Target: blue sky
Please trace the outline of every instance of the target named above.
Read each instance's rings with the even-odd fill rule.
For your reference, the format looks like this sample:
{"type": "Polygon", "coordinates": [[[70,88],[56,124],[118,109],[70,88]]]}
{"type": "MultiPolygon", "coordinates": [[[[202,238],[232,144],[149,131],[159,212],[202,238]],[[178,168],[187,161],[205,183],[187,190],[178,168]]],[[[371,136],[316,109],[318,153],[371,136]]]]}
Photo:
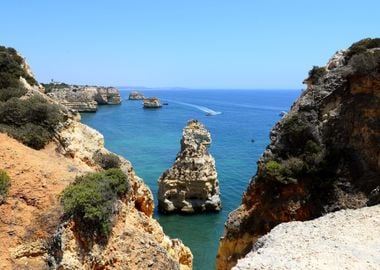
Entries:
{"type": "Polygon", "coordinates": [[[309,69],[314,65],[323,65],[334,52],[362,38],[380,36],[380,0],[321,0],[317,1],[299,0],[268,0],[264,1],[246,0],[126,0],[122,1],[70,0],[61,1],[43,0],[30,1],[12,0],[1,3],[1,18],[0,44],[16,48],[25,56],[39,81],[47,82],[53,79],[70,83],[120,86],[125,85],[156,87],[175,86],[195,88],[284,89],[300,89],[309,69]]]}

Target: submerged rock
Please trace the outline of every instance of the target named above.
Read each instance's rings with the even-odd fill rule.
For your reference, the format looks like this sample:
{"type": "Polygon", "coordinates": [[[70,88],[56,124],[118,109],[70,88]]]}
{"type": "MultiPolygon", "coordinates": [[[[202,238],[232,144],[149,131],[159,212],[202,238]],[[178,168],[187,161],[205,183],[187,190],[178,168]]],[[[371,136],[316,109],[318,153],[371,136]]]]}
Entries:
{"type": "Polygon", "coordinates": [[[145,98],[143,101],[143,107],[146,108],[160,108],[162,107],[161,103],[159,99],[155,97],[151,97],[149,98],[145,98]]]}
{"type": "Polygon", "coordinates": [[[162,174],[158,181],[159,188],[158,193],[158,206],[160,211],[165,213],[178,212],[189,213],[207,211],[219,211],[221,208],[221,204],[218,179],[214,159],[208,152],[208,148],[211,143],[211,136],[208,130],[201,123],[196,120],[190,120],[187,124],[183,131],[181,142],[181,149],[177,156],[173,166],[162,174]]]}
{"type": "Polygon", "coordinates": [[[132,100],[142,100],[144,99],[144,95],[141,93],[137,91],[132,91],[131,93],[130,91],[129,98],[127,99],[132,100]]]}

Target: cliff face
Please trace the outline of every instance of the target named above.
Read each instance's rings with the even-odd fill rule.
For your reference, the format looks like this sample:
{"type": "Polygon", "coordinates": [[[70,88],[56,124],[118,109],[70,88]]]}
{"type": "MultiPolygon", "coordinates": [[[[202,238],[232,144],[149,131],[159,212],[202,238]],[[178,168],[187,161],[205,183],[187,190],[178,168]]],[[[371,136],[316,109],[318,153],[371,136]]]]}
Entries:
{"type": "Polygon", "coordinates": [[[342,210],[310,221],[302,222],[297,221],[281,224],[277,226],[269,233],[258,240],[254,246],[252,251],[244,258],[238,261],[237,265],[232,269],[237,270],[272,270],[270,269],[283,270],[290,269],[294,270],[311,269],[315,270],[336,269],[361,269],[365,270],[378,269],[380,265],[379,255],[380,249],[380,205],[353,210],[342,210]]]}
{"type": "Polygon", "coordinates": [[[325,67],[320,68],[314,67],[306,80],[307,88],[293,105],[290,112],[274,127],[270,134],[271,142],[258,162],[258,171],[251,181],[243,197],[241,206],[230,214],[225,225],[225,231],[220,241],[217,259],[217,269],[230,269],[237,261],[251,250],[253,243],[279,223],[295,220],[307,220],[315,218],[332,211],[348,208],[359,208],[368,205],[379,203],[380,169],[380,105],[380,40],[364,40],[353,45],[347,50],[339,52],[332,57],[325,67]]]}
{"type": "Polygon", "coordinates": [[[219,211],[221,207],[220,195],[214,158],[209,154],[207,149],[211,143],[211,136],[207,129],[201,123],[196,120],[190,120],[184,129],[181,141],[181,149],[177,156],[173,166],[162,174],[158,181],[159,188],[158,192],[159,210],[165,213],[174,212],[180,212],[189,213],[207,211],[219,211]]]}
{"type": "MultiPolygon", "coordinates": [[[[54,139],[41,150],[34,150],[0,132],[0,169],[5,170],[11,179],[11,186],[5,203],[0,204],[0,269],[146,269],[150,267],[157,269],[192,269],[192,253],[177,239],[171,239],[163,233],[162,228],[152,217],[154,207],[152,193],[140,178],[136,176],[130,162],[119,156],[120,169],[127,175],[130,189],[123,200],[118,200],[115,206],[117,210],[112,220],[112,228],[107,244],[99,243],[81,238],[73,220],[62,217],[63,211],[60,201],[60,194],[78,175],[101,170],[96,157],[111,154],[104,146],[104,137],[98,132],[80,123],[80,115],[62,107],[63,120],[55,129],[54,139]]],[[[19,81],[28,91],[19,99],[27,99],[36,94],[50,103],[56,102],[42,93],[43,87],[32,86],[22,76],[19,81]]]]}
{"type": "Polygon", "coordinates": [[[76,111],[83,112],[95,112],[97,109],[97,105],[113,105],[121,103],[121,99],[119,91],[115,88],[111,87],[80,86],[72,86],[68,85],[62,87],[62,85],[52,86],[49,85],[49,92],[46,94],[61,104],[67,107],[76,111]]]}

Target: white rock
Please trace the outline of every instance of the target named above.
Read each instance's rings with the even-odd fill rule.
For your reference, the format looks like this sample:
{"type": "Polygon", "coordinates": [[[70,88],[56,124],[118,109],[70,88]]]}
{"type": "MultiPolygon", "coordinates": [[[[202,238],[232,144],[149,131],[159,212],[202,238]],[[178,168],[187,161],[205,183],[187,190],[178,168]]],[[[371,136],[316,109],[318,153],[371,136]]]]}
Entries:
{"type": "Polygon", "coordinates": [[[238,270],[267,270],[271,269],[282,270],[289,269],[294,270],[303,269],[314,270],[337,269],[380,269],[380,205],[354,210],[344,210],[332,213],[314,220],[303,222],[294,222],[284,223],[277,226],[269,233],[258,240],[253,249],[246,257],[238,261],[237,265],[231,269],[238,270]]]}

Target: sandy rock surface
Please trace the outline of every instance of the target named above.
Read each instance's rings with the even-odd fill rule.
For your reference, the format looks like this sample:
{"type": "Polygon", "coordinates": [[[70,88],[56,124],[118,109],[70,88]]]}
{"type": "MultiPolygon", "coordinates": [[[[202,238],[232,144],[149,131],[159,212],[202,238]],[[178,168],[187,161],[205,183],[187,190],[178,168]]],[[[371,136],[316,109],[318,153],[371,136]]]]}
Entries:
{"type": "Polygon", "coordinates": [[[335,212],[314,220],[303,222],[292,222],[280,224],[269,233],[258,240],[254,246],[253,251],[246,255],[246,257],[238,261],[238,264],[231,269],[238,270],[267,270],[271,269],[282,270],[300,270],[307,269],[311,270],[340,269],[354,269],[371,270],[380,269],[380,205],[354,210],[343,210],[335,212]]]}

